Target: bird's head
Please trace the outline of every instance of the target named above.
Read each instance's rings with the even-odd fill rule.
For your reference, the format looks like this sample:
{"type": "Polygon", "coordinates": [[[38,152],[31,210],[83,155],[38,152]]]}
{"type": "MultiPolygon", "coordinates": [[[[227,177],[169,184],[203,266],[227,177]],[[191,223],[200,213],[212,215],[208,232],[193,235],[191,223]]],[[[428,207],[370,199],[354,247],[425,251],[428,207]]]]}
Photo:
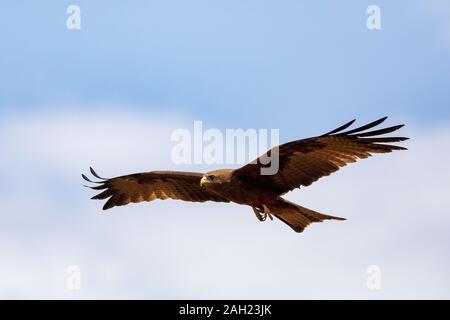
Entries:
{"type": "Polygon", "coordinates": [[[224,169],[220,169],[222,170],[219,170],[208,172],[204,174],[200,181],[200,185],[203,186],[210,184],[221,184],[225,182],[229,182],[230,180],[232,170],[224,169]]]}

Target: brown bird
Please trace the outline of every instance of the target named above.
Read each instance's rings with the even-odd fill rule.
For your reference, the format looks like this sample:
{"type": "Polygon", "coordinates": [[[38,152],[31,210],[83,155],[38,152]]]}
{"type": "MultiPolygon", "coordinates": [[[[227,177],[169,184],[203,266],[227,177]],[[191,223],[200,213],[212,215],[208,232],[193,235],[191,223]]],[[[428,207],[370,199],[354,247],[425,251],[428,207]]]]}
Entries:
{"type": "Polygon", "coordinates": [[[260,158],[238,169],[223,169],[204,173],[199,173],[168,171],[157,171],[127,175],[109,179],[102,178],[90,167],[91,174],[102,181],[92,181],[83,174],[82,177],[89,182],[100,185],[89,188],[103,191],[91,199],[108,199],[102,209],[106,210],[116,206],[122,206],[131,202],[135,203],[169,198],[195,202],[213,201],[218,202],[231,202],[251,206],[258,220],[265,221],[268,217],[273,220],[272,215],[284,222],[297,232],[301,232],[311,223],[326,220],[346,220],[343,218],[319,213],[283,199],[282,195],[301,186],[308,186],[323,176],[327,176],[349,163],[368,157],[375,153],[386,153],[396,150],[406,150],[406,148],[389,144],[406,140],[406,137],[379,137],[395,131],[404,126],[399,125],[377,130],[366,131],[382,123],[387,116],[376,121],[352,130],[344,131],[353,124],[354,120],[323,135],[286,143],[268,151],[266,156],[278,155],[279,169],[274,175],[261,175],[261,169],[267,167],[267,158],[260,158]]]}

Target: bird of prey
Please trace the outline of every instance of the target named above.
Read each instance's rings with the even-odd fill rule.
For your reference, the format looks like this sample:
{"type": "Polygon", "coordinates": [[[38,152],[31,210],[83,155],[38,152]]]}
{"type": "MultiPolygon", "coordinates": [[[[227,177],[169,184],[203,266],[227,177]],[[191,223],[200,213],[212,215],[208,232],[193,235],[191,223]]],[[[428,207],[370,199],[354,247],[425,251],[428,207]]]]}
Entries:
{"type": "MultiPolygon", "coordinates": [[[[354,162],[358,159],[366,158],[376,153],[386,153],[396,150],[406,150],[406,148],[391,144],[409,139],[405,137],[387,137],[383,135],[396,131],[404,125],[398,125],[376,130],[369,130],[381,124],[387,117],[385,117],[366,125],[346,131],[356,120],[351,121],[325,134],[305,139],[293,141],[276,147],[279,163],[279,169],[274,175],[261,175],[261,169],[268,163],[260,158],[238,169],[224,169],[203,173],[169,171],[156,171],[126,175],[108,179],[102,178],[90,167],[91,174],[101,181],[92,181],[83,174],[82,177],[90,183],[99,184],[90,188],[103,191],[91,198],[99,200],[108,199],[104,205],[103,210],[132,203],[168,198],[196,202],[214,201],[219,202],[232,202],[251,207],[258,220],[263,221],[274,216],[288,225],[296,232],[301,232],[311,223],[326,220],[346,220],[343,218],[320,213],[283,199],[283,195],[294,189],[308,186],[322,177],[327,176],[349,163],[354,162]]],[[[267,151],[269,156],[276,148],[267,151]]]]}

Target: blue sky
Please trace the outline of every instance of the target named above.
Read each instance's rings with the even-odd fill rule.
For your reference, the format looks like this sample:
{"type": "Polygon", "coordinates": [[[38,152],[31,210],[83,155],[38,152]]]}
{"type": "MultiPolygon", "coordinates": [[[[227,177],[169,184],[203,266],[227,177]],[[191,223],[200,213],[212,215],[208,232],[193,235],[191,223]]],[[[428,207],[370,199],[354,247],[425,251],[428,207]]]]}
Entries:
{"type": "Polygon", "coordinates": [[[425,125],[448,119],[450,98],[447,90],[450,74],[448,14],[443,14],[425,1],[396,2],[388,1],[377,2],[382,11],[382,31],[369,31],[366,27],[366,7],[373,2],[350,3],[281,1],[194,1],[135,1],[130,4],[117,1],[78,1],[82,11],[82,30],[70,31],[65,28],[66,7],[73,2],[3,2],[1,13],[2,50],[0,88],[0,107],[2,112],[27,112],[53,106],[79,108],[96,105],[128,105],[141,111],[151,113],[169,110],[195,118],[211,120],[216,126],[252,126],[294,128],[319,123],[329,126],[340,120],[357,116],[374,117],[386,114],[402,116],[425,125]]]}
{"type": "MultiPolygon", "coordinates": [[[[170,1],[3,1],[0,5],[0,173],[4,182],[0,187],[2,222],[0,229],[0,298],[418,298],[450,298],[448,233],[450,228],[448,190],[450,152],[445,147],[450,137],[450,5],[443,0],[387,1],[245,1],[170,1]],[[248,208],[230,205],[159,202],[119,208],[107,215],[100,214],[101,203],[88,200],[91,194],[81,186],[80,174],[93,164],[105,176],[176,167],[170,161],[170,134],[176,127],[192,128],[193,120],[203,120],[206,128],[279,128],[281,142],[326,132],[355,117],[361,123],[386,115],[390,115],[389,124],[406,123],[403,134],[413,138],[407,145],[410,151],[364,161],[292,195],[290,199],[316,210],[349,218],[345,223],[326,223],[314,226],[299,237],[280,224],[258,224],[248,208]],[[80,265],[84,280],[81,291],[69,291],[64,287],[67,265],[80,265]],[[373,292],[366,289],[366,267],[375,264],[383,270],[384,290],[373,292]],[[373,3],[381,7],[382,30],[371,31],[366,28],[366,8],[373,3]],[[72,3],[81,7],[81,30],[66,29],[66,7],[72,3]]],[[[206,166],[185,166],[179,170],[208,170],[206,166]]]]}

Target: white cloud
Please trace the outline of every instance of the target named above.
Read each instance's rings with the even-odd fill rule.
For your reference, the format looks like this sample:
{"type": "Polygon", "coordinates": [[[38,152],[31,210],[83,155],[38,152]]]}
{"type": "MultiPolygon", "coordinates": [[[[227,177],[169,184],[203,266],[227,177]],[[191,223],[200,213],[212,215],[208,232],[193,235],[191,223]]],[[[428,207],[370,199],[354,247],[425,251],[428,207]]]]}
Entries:
{"type": "Polygon", "coordinates": [[[448,240],[450,222],[448,190],[450,154],[447,146],[450,136],[449,128],[426,130],[406,128],[406,134],[413,138],[408,144],[410,151],[378,156],[350,166],[304,190],[297,190],[287,197],[315,210],[347,217],[346,222],[329,222],[313,225],[302,234],[296,234],[279,221],[258,223],[249,208],[232,204],[197,204],[172,201],[158,201],[112,209],[106,214],[101,211],[101,202],[88,200],[92,193],[81,187],[80,172],[93,163],[102,174],[122,174],[139,170],[164,169],[170,161],[170,133],[173,128],[190,126],[191,121],[133,114],[98,114],[86,112],[69,117],[62,115],[4,118],[1,128],[0,150],[9,154],[0,160],[1,173],[5,183],[0,189],[2,220],[0,227],[0,297],[9,298],[377,298],[450,298],[450,278],[448,274],[450,255],[448,240]],[[80,291],[65,290],[65,268],[73,264],[81,266],[82,286],[80,291]],[[366,288],[366,267],[377,264],[382,270],[382,291],[371,291],[366,288]]]}

